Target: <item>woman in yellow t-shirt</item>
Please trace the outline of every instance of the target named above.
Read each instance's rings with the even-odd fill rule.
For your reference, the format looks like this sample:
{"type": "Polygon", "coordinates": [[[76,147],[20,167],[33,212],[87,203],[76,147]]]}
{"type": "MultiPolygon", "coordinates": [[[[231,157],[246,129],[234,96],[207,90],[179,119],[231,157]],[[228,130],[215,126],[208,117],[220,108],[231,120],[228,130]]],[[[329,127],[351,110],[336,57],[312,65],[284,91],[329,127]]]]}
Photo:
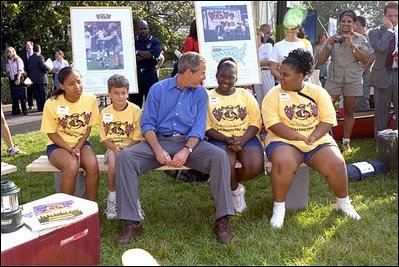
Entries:
{"type": "Polygon", "coordinates": [[[92,126],[99,122],[99,111],[96,96],[90,93],[83,93],[83,86],[81,74],[75,69],[69,66],[59,70],[58,77],[60,82],[60,86],[45,103],[41,127],[41,131],[47,134],[47,155],[50,163],[62,172],[61,183],[61,192],[68,194],[73,195],[75,190],[76,177],[80,167],[84,168],[86,179],[86,191],[87,199],[95,201],[97,196],[99,181],[99,170],[96,155],[91,146],[88,140],[92,126]]]}
{"type": "Polygon", "coordinates": [[[245,194],[245,188],[240,182],[254,178],[264,171],[264,159],[263,148],[257,136],[262,124],[260,113],[259,105],[255,97],[245,89],[233,87],[237,80],[237,63],[233,58],[229,57],[221,59],[217,68],[216,78],[219,86],[208,92],[209,103],[207,121],[206,134],[208,141],[225,150],[229,159],[231,170],[231,187],[234,207],[237,212],[241,212],[246,209],[245,194]],[[240,161],[242,168],[236,169],[235,166],[236,160],[240,161]]]}
{"type": "Polygon", "coordinates": [[[285,210],[285,199],[289,190],[294,174],[301,163],[305,163],[314,169],[321,175],[325,177],[326,181],[336,196],[336,209],[341,210],[347,215],[359,221],[360,217],[348,198],[348,179],[345,161],[336,143],[329,132],[337,123],[334,107],[328,93],[320,86],[304,82],[305,77],[311,72],[314,61],[311,53],[302,49],[297,49],[290,52],[280,67],[280,84],[269,91],[262,103],[262,116],[267,133],[266,140],[266,153],[268,158],[272,163],[271,179],[274,202],[273,212],[270,223],[273,228],[281,228],[284,222],[285,210]]]}

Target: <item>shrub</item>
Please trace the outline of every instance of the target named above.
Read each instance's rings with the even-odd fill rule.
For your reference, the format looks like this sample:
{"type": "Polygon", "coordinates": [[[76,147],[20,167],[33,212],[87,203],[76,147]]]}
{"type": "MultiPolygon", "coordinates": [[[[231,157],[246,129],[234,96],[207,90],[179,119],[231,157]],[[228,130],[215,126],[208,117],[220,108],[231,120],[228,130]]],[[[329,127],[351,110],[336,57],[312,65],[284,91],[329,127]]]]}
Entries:
{"type": "Polygon", "coordinates": [[[2,104],[10,104],[11,102],[11,97],[9,85],[9,81],[8,77],[2,77],[1,80],[1,100],[2,104]]]}
{"type": "MultiPolygon", "coordinates": [[[[9,85],[9,81],[8,77],[2,77],[1,80],[1,100],[2,104],[12,104],[10,91],[9,85]]],[[[49,94],[53,91],[54,85],[53,76],[52,74],[48,74],[48,78],[49,82],[48,87],[49,94]]]]}
{"type": "Polygon", "coordinates": [[[169,78],[172,71],[172,68],[168,68],[164,67],[166,68],[160,68],[160,75],[159,80],[162,80],[166,78],[169,78]]]}

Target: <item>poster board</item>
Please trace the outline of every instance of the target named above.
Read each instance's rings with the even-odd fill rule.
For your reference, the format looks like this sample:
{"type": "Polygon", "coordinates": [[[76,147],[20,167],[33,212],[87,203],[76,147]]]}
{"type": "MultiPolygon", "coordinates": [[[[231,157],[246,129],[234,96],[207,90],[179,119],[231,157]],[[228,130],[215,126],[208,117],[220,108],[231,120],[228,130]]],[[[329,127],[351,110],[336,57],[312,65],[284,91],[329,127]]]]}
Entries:
{"type": "Polygon", "coordinates": [[[337,19],[329,17],[331,18],[329,18],[328,27],[328,37],[330,37],[336,35],[337,31],[337,19]]]}
{"type": "Polygon", "coordinates": [[[217,86],[216,74],[218,62],[225,57],[232,57],[238,62],[238,79],[235,86],[240,86],[256,84],[260,84],[260,72],[256,40],[251,1],[235,1],[230,5],[226,5],[226,2],[220,1],[196,1],[195,6],[198,37],[200,52],[205,58],[207,63],[206,78],[204,82],[204,87],[213,88],[217,86]]]}
{"type": "Polygon", "coordinates": [[[317,11],[313,10],[308,10],[307,16],[303,22],[302,25],[304,28],[307,38],[310,42],[312,44],[314,43],[317,38],[317,11]]]}
{"type": "Polygon", "coordinates": [[[124,76],[130,81],[129,93],[138,93],[137,83],[135,53],[132,12],[131,7],[70,7],[73,62],[73,66],[79,70],[82,75],[85,92],[90,92],[99,95],[104,95],[108,93],[107,82],[109,77],[115,74],[119,74],[124,76]]]}

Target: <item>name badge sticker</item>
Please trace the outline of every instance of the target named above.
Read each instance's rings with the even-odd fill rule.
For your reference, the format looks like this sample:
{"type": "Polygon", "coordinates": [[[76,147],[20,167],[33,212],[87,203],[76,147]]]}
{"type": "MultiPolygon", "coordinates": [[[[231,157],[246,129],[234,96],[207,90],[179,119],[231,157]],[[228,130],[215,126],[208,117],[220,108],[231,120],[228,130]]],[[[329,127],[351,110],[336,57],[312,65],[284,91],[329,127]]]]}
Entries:
{"type": "Polygon", "coordinates": [[[289,101],[290,99],[290,95],[286,93],[280,93],[280,100],[283,101],[289,101]]]}
{"type": "Polygon", "coordinates": [[[69,106],[68,106],[61,105],[57,107],[57,115],[69,115],[69,106]]]}
{"type": "Polygon", "coordinates": [[[113,121],[113,114],[104,114],[103,117],[103,122],[108,123],[113,121]]]}
{"type": "Polygon", "coordinates": [[[209,101],[209,103],[215,105],[213,104],[218,104],[219,102],[219,98],[217,97],[211,97],[209,101]]]}

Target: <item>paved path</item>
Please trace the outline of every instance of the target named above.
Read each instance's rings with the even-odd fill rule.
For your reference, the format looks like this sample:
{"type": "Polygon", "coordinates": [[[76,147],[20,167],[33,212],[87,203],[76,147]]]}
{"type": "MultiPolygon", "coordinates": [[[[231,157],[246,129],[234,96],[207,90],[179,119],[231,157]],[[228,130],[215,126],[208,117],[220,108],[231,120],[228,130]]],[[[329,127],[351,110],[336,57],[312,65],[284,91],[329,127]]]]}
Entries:
{"type": "Polygon", "coordinates": [[[9,126],[11,133],[11,135],[20,134],[33,131],[40,130],[42,116],[42,112],[38,112],[36,106],[33,106],[32,109],[28,111],[28,115],[11,115],[11,104],[7,105],[1,105],[1,106],[5,115],[6,120],[9,126]]]}

